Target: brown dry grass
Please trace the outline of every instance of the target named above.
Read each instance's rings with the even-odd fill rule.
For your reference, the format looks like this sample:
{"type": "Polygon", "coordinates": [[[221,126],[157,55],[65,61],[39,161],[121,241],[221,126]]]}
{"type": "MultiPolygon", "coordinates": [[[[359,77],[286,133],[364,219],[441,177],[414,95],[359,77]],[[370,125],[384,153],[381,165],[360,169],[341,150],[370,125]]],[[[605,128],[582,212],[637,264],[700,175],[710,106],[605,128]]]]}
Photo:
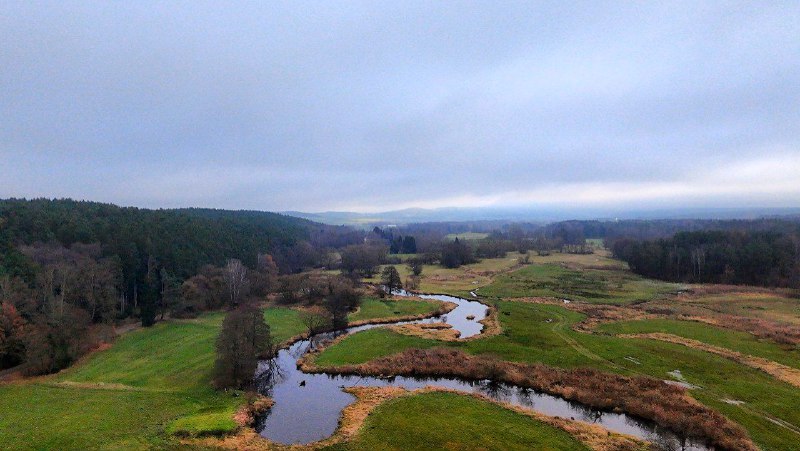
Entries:
{"type": "Polygon", "coordinates": [[[707,344],[699,341],[665,333],[645,333],[643,334],[626,334],[620,336],[631,338],[640,338],[653,339],[678,344],[712,353],[721,356],[762,371],[778,379],[800,388],[800,370],[766,359],[748,355],[724,348],[707,344]]]}
{"type": "Polygon", "coordinates": [[[391,374],[409,376],[458,377],[473,380],[489,379],[552,394],[602,410],[623,412],[652,421],[681,434],[706,440],[718,449],[757,450],[743,428],[712,409],[701,404],[689,396],[685,389],[666,384],[659,380],[642,376],[629,377],[587,368],[568,370],[554,368],[539,364],[529,365],[494,360],[485,357],[468,355],[457,349],[434,348],[426,350],[409,350],[360,365],[347,365],[331,369],[326,367],[325,372],[332,373],[372,375],[391,374]]]}
{"type": "Polygon", "coordinates": [[[443,341],[457,341],[461,333],[453,328],[450,324],[442,323],[434,323],[426,324],[422,323],[420,324],[408,324],[388,327],[391,330],[401,334],[415,336],[428,339],[433,339],[443,341]]]}
{"type": "Polygon", "coordinates": [[[800,327],[763,319],[759,319],[725,314],[719,314],[712,316],[686,316],[684,319],[701,322],[715,326],[732,329],[749,333],[759,338],[768,339],[778,344],[795,346],[800,344],[800,327]]]}

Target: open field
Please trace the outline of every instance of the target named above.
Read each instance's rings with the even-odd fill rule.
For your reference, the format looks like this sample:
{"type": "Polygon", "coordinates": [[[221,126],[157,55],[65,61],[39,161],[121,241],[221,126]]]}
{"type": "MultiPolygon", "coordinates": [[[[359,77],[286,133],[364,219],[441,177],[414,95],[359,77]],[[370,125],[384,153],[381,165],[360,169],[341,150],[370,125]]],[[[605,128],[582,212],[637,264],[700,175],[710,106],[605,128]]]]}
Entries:
{"type": "MultiPolygon", "coordinates": [[[[490,284],[497,274],[508,271],[519,265],[520,254],[511,251],[505,258],[484,259],[477,263],[463,266],[459,268],[444,268],[438,265],[424,265],[420,283],[419,291],[426,292],[448,294],[465,297],[471,297],[469,293],[477,288],[490,284]]],[[[408,267],[404,264],[394,265],[404,281],[412,274],[408,267]]],[[[381,283],[380,271],[375,277],[365,280],[371,283],[381,283]]]]}
{"type": "Polygon", "coordinates": [[[479,442],[485,450],[522,450],[537,449],[560,450],[578,450],[587,448],[565,432],[527,416],[482,400],[450,393],[426,393],[390,400],[379,406],[367,419],[354,440],[326,448],[330,450],[377,450],[444,449],[471,449],[479,442]]]}
{"type": "Polygon", "coordinates": [[[438,310],[441,303],[437,301],[427,300],[399,299],[380,299],[372,297],[367,297],[363,299],[358,311],[350,314],[347,319],[352,322],[380,318],[389,320],[393,318],[426,314],[430,314],[438,310]]]}
{"type": "Polygon", "coordinates": [[[572,269],[568,265],[547,263],[530,265],[509,273],[498,275],[492,283],[480,290],[481,296],[500,298],[515,298],[536,296],[562,298],[574,301],[609,304],[622,304],[661,297],[677,290],[680,285],[645,279],[629,272],[616,269],[572,269]]]}
{"type": "Polygon", "coordinates": [[[792,346],[782,346],[767,340],[759,339],[748,333],[712,326],[698,322],[661,319],[653,319],[651,320],[628,321],[611,323],[600,326],[597,330],[614,334],[667,333],[739,352],[743,354],[764,358],[795,368],[800,368],[800,349],[792,346]]]}
{"type": "MultiPolygon", "coordinates": [[[[316,356],[315,363],[323,367],[358,364],[413,348],[453,347],[469,354],[523,363],[541,363],[561,368],[589,367],[629,376],[642,375],[692,384],[691,396],[745,427],[754,441],[765,450],[800,449],[800,390],[761,371],[704,350],[657,340],[617,336],[622,334],[667,333],[795,367],[800,367],[800,350],[746,332],[664,317],[599,323],[592,334],[572,329],[588,317],[573,305],[536,303],[514,298],[549,296],[612,306],[603,308],[642,313],[650,308],[663,309],[685,306],[688,311],[752,316],[794,324],[798,320],[797,299],[764,290],[719,291],[708,286],[693,286],[691,294],[670,295],[679,286],[643,279],[629,274],[621,264],[603,255],[556,255],[531,257],[532,264],[520,267],[515,253],[504,259],[490,259],[454,270],[425,266],[423,291],[463,294],[480,286],[481,297],[498,308],[501,334],[465,342],[441,342],[378,328],[351,335],[316,356]]],[[[192,320],[169,321],[122,335],[110,349],[94,353],[71,368],[56,375],[0,385],[0,443],[38,443],[47,448],[169,448],[178,445],[176,434],[197,435],[235,430],[232,413],[244,402],[243,396],[215,391],[209,387],[214,358],[214,342],[224,314],[211,313],[192,320]]],[[[490,403],[447,393],[430,393],[399,398],[378,407],[351,441],[335,445],[330,449],[402,449],[427,444],[463,449],[479,440],[502,449],[513,449],[534,443],[550,449],[575,449],[576,440],[561,430],[490,403]]],[[[360,310],[350,315],[352,321],[429,313],[438,307],[435,302],[365,298],[360,310]]],[[[305,331],[295,309],[269,307],[264,314],[278,342],[305,331]]]]}
{"type": "Polygon", "coordinates": [[[464,343],[446,343],[404,336],[386,330],[370,330],[348,337],[322,353],[316,361],[322,366],[360,363],[412,347],[425,348],[444,345],[460,348],[470,353],[490,355],[506,360],[530,363],[538,362],[565,368],[587,366],[628,375],[634,374],[647,375],[662,379],[674,379],[676,369],[685,381],[700,387],[691,391],[692,395],[703,403],[720,411],[745,427],[756,442],[766,449],[794,449],[800,438],[800,413],[793,407],[800,403],[800,391],[759,371],[709,353],[675,344],[643,339],[631,339],[577,332],[569,327],[585,316],[558,306],[508,301],[500,301],[498,305],[503,332],[499,335],[464,343]],[[744,401],[741,405],[728,404],[726,400],[744,401]],[[786,427],[777,426],[772,420],[785,423],[786,427]]]}
{"type": "MultiPolygon", "coordinates": [[[[147,329],[136,330],[119,337],[110,349],[94,353],[73,367],[58,374],[25,382],[0,385],[0,442],[7,446],[18,444],[23,448],[33,443],[52,449],[121,448],[129,449],[163,447],[175,440],[170,433],[208,433],[236,429],[232,414],[245,401],[234,393],[217,392],[209,386],[215,357],[214,343],[224,315],[220,313],[211,313],[192,320],[168,321],[147,329]]],[[[265,316],[277,341],[285,340],[305,330],[294,310],[283,308],[265,309],[265,316]]]]}
{"type": "Polygon", "coordinates": [[[680,303],[703,308],[716,312],[729,314],[738,316],[756,318],[786,323],[800,326],[800,298],[789,296],[785,293],[776,292],[763,289],[741,289],[737,287],[731,287],[723,291],[710,289],[702,286],[694,287],[698,292],[692,295],[681,296],[677,298],[680,303]]]}
{"type": "Polygon", "coordinates": [[[445,236],[445,240],[453,241],[457,238],[460,240],[480,240],[485,238],[489,236],[489,233],[469,232],[464,232],[462,233],[455,233],[449,234],[445,236]]]}

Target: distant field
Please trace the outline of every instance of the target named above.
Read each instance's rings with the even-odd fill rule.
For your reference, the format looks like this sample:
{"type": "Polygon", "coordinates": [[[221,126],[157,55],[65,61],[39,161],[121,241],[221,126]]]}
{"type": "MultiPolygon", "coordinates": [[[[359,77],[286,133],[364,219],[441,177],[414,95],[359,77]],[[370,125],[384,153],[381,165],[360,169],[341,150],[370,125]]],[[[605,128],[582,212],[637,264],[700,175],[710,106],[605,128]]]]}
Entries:
{"type": "Polygon", "coordinates": [[[626,271],[599,269],[572,269],[559,264],[537,264],[524,267],[515,271],[497,276],[491,284],[481,289],[480,295],[503,298],[512,298],[536,296],[562,298],[596,303],[621,304],[642,300],[650,300],[677,290],[680,285],[646,279],[626,271]]]}
{"type": "Polygon", "coordinates": [[[717,312],[782,322],[796,325],[800,325],[800,298],[794,298],[767,292],[747,292],[743,288],[742,292],[736,292],[720,294],[713,294],[696,297],[685,302],[704,307],[717,312]]]}
{"type": "Polygon", "coordinates": [[[604,239],[602,238],[587,238],[586,240],[587,244],[589,244],[595,247],[600,248],[604,248],[604,239]]]}
{"type": "MultiPolygon", "coordinates": [[[[505,258],[484,259],[477,263],[468,265],[453,269],[444,268],[438,265],[424,265],[419,290],[423,292],[448,294],[465,297],[470,297],[469,292],[491,283],[493,275],[505,271],[519,264],[520,255],[515,252],[509,252],[505,258]]],[[[394,265],[400,274],[403,281],[412,273],[406,264],[394,265]]],[[[380,283],[381,278],[379,270],[375,277],[366,280],[367,282],[380,283]]]]}
{"type": "Polygon", "coordinates": [[[587,448],[564,431],[488,402],[465,396],[449,393],[426,393],[390,400],[379,406],[368,418],[353,441],[327,448],[329,450],[396,450],[429,449],[456,450],[478,449],[485,450],[579,450],[587,448]]]}
{"type": "Polygon", "coordinates": [[[485,238],[489,236],[489,233],[467,232],[462,233],[454,234],[449,234],[445,236],[445,240],[452,241],[457,238],[461,241],[462,240],[480,240],[485,238]]]}

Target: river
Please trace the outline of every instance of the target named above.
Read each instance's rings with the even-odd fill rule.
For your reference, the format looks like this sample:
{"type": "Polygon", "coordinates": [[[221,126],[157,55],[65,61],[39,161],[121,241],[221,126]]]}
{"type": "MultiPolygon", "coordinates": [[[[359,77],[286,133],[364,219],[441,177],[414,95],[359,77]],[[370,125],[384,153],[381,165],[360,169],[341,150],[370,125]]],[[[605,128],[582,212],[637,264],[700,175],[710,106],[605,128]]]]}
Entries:
{"type": "MultiPolygon", "coordinates": [[[[280,350],[273,360],[259,362],[259,373],[270,373],[260,392],[274,400],[274,405],[266,415],[259,420],[256,428],[262,436],[274,442],[285,444],[306,444],[330,437],[335,432],[343,409],[355,401],[355,397],[341,389],[352,386],[395,386],[411,389],[433,386],[442,387],[468,393],[480,393],[492,398],[544,414],[600,425],[612,431],[627,434],[657,443],[669,443],[678,449],[695,450],[707,450],[703,444],[681,439],[671,432],[652,423],[622,414],[599,411],[578,403],[528,389],[485,381],[476,382],[452,378],[412,378],[399,376],[389,379],[364,376],[349,376],[305,373],[297,368],[297,360],[316,345],[343,334],[350,334],[377,327],[399,324],[445,322],[460,332],[462,339],[482,333],[483,325],[479,322],[486,317],[488,307],[480,302],[446,295],[424,294],[415,296],[458,304],[456,308],[445,315],[419,320],[357,326],[335,333],[324,333],[295,343],[286,349],[280,350]]],[[[400,295],[411,295],[401,290],[400,295]]]]}

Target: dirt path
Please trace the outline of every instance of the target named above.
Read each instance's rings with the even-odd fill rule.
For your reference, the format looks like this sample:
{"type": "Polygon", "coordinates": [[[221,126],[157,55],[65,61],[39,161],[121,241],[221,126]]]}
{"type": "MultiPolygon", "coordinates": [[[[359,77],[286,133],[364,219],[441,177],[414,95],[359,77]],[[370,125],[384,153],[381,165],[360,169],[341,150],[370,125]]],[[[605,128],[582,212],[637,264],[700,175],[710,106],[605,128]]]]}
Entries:
{"type": "Polygon", "coordinates": [[[582,345],[576,340],[571,337],[569,337],[566,331],[568,321],[566,317],[560,313],[554,312],[554,314],[557,318],[554,323],[551,329],[557,336],[563,340],[578,353],[590,359],[604,364],[616,369],[622,370],[624,368],[606,359],[599,355],[594,353],[590,350],[582,345]]]}

